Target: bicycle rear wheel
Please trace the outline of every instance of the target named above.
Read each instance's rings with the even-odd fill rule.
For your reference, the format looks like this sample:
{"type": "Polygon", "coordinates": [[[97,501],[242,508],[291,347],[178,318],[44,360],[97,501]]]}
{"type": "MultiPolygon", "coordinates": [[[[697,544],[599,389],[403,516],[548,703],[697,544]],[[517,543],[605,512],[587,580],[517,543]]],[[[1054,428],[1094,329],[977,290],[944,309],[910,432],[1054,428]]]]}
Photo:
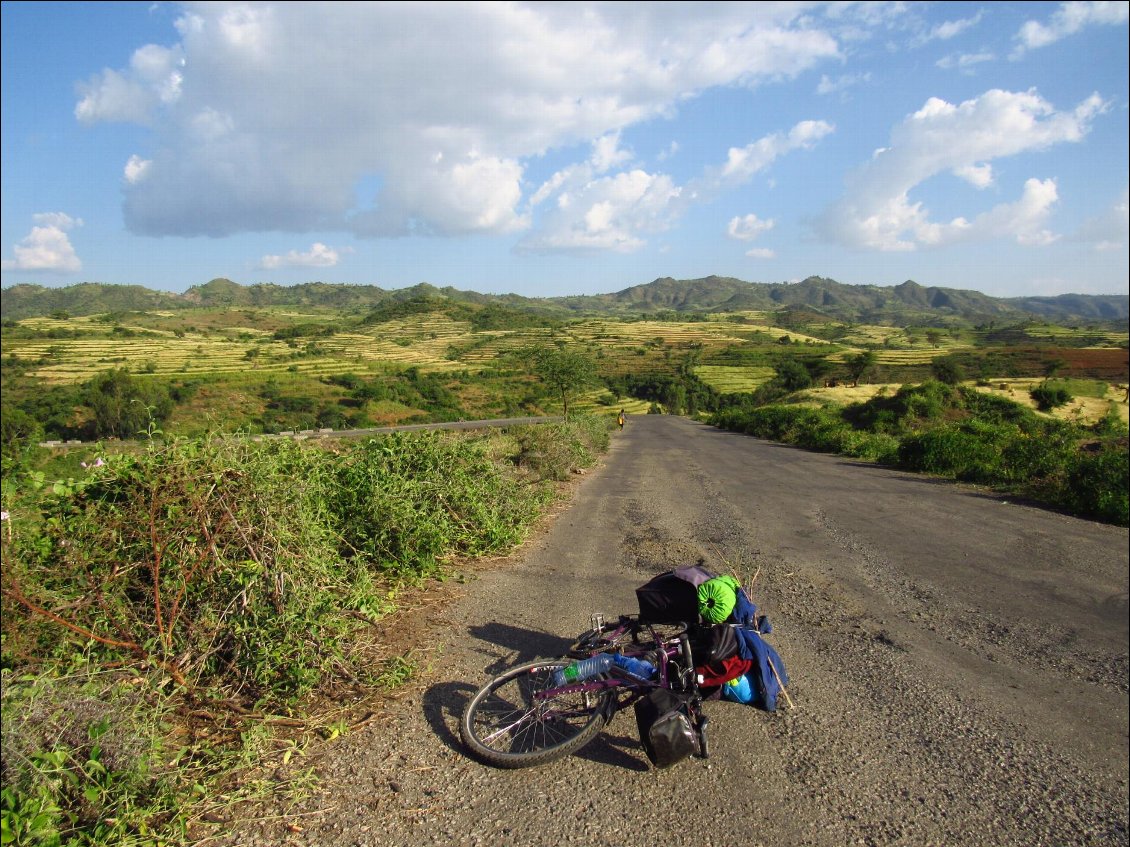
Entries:
{"type": "Polygon", "coordinates": [[[494,679],[476,693],[464,711],[460,726],[462,739],[475,756],[487,763],[498,767],[517,768],[543,764],[573,753],[595,738],[611,716],[614,694],[611,690],[563,693],[550,697],[535,697],[536,693],[553,688],[553,674],[570,663],[560,660],[541,660],[520,665],[494,679]]]}

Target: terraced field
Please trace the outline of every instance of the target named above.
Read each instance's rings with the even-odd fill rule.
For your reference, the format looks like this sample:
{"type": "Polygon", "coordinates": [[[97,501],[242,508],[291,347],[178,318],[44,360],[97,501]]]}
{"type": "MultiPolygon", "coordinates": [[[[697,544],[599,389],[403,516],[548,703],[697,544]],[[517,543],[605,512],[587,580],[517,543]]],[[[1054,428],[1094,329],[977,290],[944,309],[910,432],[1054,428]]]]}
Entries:
{"type": "Polygon", "coordinates": [[[768,367],[755,367],[701,365],[694,368],[695,375],[704,382],[723,394],[753,392],[761,385],[771,380],[775,375],[775,369],[768,367]]]}
{"type": "MultiPolygon", "coordinates": [[[[789,328],[774,325],[774,313],[757,311],[704,316],[703,320],[685,321],[587,319],[556,326],[483,331],[441,312],[417,314],[365,327],[329,308],[242,308],[158,312],[113,316],[25,319],[18,326],[40,334],[32,339],[6,331],[3,353],[26,364],[27,375],[48,385],[83,383],[100,371],[122,366],[140,375],[214,377],[231,384],[251,384],[281,373],[314,378],[346,373],[380,373],[414,367],[425,373],[476,373],[497,368],[514,351],[534,344],[563,343],[589,352],[604,376],[671,372],[691,354],[700,362],[725,349],[781,352],[778,342],[785,338],[838,364],[867,349],[873,353],[877,364],[893,369],[927,365],[937,357],[974,348],[978,333],[902,327],[821,323],[789,328]],[[296,329],[309,334],[282,339],[296,329]]],[[[1067,369],[1115,382],[1125,378],[1127,333],[1055,326],[1024,325],[1025,336],[1063,344],[1048,351],[1065,362],[1067,369]]],[[[698,364],[695,375],[722,393],[752,392],[774,376],[772,367],[734,364],[698,364]]],[[[645,413],[649,404],[596,391],[579,399],[579,407],[645,413]]]]}
{"type": "Polygon", "coordinates": [[[388,322],[365,332],[356,332],[304,339],[294,344],[273,339],[273,332],[252,327],[241,327],[237,333],[177,333],[173,331],[123,325],[124,334],[114,335],[105,324],[86,319],[25,321],[25,325],[41,330],[64,329],[85,333],[77,338],[4,341],[5,354],[34,364],[28,373],[50,384],[83,382],[107,368],[125,367],[138,374],[224,375],[252,373],[295,372],[311,375],[328,375],[391,365],[438,372],[467,369],[471,363],[449,359],[450,348],[471,338],[470,325],[430,314],[422,318],[388,322]]]}

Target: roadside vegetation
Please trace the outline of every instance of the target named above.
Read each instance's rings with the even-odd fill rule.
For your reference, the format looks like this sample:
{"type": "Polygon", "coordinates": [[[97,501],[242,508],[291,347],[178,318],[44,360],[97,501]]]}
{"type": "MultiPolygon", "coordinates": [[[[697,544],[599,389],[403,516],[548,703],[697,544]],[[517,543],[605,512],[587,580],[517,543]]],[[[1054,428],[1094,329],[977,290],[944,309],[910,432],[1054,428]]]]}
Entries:
{"type": "Polygon", "coordinates": [[[300,755],[307,744],[348,732],[349,717],[324,707],[405,682],[421,661],[410,651],[389,653],[382,624],[429,581],[457,578],[468,560],[512,549],[555,497],[556,481],[593,463],[609,442],[607,421],[580,417],[567,423],[515,428],[486,434],[412,433],[328,446],[282,439],[263,442],[231,437],[155,442],[142,450],[101,454],[69,479],[51,482],[40,472],[11,468],[4,481],[2,816],[4,844],[153,844],[186,841],[196,823],[266,789],[253,775],[300,755]]]}
{"type": "MultiPolygon", "coordinates": [[[[902,469],[956,479],[1027,497],[1080,516],[1124,526],[1128,525],[1128,467],[1127,426],[1112,403],[1104,417],[1091,424],[1045,416],[1019,404],[964,385],[956,386],[933,380],[846,406],[817,406],[781,403],[726,409],[715,414],[710,421],[719,427],[810,449],[879,462],[902,469]]],[[[1066,388],[1043,383],[1032,391],[1042,406],[1045,395],[1069,394],[1066,388]]]]}

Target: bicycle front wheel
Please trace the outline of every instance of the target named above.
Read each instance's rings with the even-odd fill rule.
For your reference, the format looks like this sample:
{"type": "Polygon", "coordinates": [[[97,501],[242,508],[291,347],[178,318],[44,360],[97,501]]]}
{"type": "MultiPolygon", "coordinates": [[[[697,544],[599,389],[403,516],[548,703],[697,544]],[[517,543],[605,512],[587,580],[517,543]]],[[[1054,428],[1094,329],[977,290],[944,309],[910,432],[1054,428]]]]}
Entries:
{"type": "Polygon", "coordinates": [[[463,713],[460,728],[463,741],[476,757],[491,765],[507,768],[518,768],[543,764],[573,753],[595,738],[610,718],[614,692],[607,689],[559,694],[547,697],[535,696],[554,687],[553,674],[570,663],[562,660],[541,660],[520,665],[494,679],[476,693],[463,713]]]}

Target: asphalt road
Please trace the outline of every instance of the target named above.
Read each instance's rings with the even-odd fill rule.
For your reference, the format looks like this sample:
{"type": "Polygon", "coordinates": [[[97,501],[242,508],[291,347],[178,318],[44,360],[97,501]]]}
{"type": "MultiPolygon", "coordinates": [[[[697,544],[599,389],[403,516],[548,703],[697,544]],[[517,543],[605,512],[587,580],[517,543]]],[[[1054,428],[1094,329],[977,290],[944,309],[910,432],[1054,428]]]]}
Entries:
{"type": "Polygon", "coordinates": [[[517,554],[478,572],[449,605],[416,621],[427,667],[416,689],[381,712],[381,718],[303,761],[320,776],[316,796],[239,830],[231,843],[349,845],[898,845],[1127,845],[1128,707],[1127,530],[1068,517],[962,486],[760,441],[675,417],[631,417],[599,468],[582,477],[569,504],[517,554]],[[595,742],[568,759],[530,770],[500,772],[468,758],[458,742],[458,717],[473,690],[507,666],[538,655],[556,655],[596,612],[635,611],[634,588],[656,573],[701,559],[711,568],[728,563],[756,578],[749,593],[775,626],[771,639],[789,668],[792,705],[771,713],[728,702],[708,703],[714,755],[659,771],[648,766],[630,712],[619,715],[595,742]]]}

